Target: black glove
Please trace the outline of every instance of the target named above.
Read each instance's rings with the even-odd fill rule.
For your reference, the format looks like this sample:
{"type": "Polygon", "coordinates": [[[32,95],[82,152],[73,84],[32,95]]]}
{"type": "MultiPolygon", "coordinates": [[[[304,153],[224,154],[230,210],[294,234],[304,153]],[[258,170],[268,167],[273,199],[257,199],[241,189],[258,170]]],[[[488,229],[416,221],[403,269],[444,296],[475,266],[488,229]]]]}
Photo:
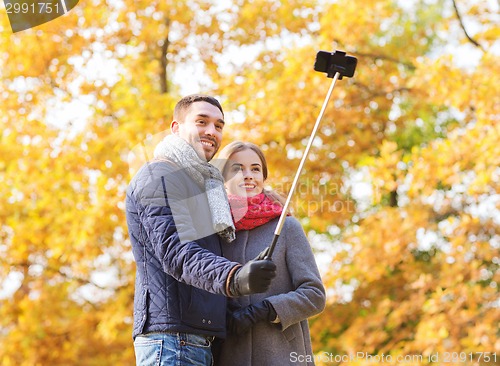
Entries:
{"type": "Polygon", "coordinates": [[[230,281],[229,292],[231,296],[239,296],[265,292],[269,288],[271,281],[276,275],[276,265],[270,260],[255,259],[248,262],[237,270],[230,281]]]}
{"type": "Polygon", "coordinates": [[[241,335],[247,332],[255,324],[260,321],[266,321],[271,322],[275,320],[277,315],[273,307],[269,301],[263,300],[262,302],[250,305],[244,308],[235,311],[229,314],[227,321],[228,332],[234,335],[241,335]]]}

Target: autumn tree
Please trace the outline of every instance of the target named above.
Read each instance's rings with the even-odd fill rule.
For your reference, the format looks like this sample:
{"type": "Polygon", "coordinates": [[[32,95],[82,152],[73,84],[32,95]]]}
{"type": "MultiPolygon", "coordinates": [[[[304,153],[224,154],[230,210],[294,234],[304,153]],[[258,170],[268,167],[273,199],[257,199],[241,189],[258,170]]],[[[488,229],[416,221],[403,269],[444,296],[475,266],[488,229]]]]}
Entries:
{"type": "MultiPolygon", "coordinates": [[[[390,1],[337,1],[315,13],[303,37],[278,37],[278,46],[267,40],[261,44],[261,53],[220,81],[220,89],[241,117],[233,136],[241,139],[250,138],[264,146],[270,161],[273,183],[287,191],[328,86],[324,76],[311,74],[312,56],[319,49],[339,48],[357,56],[359,60],[355,78],[341,82],[323,122],[295,200],[295,208],[315,243],[333,257],[324,279],[330,294],[327,310],[313,322],[312,332],[318,354],[346,355],[361,352],[369,355],[422,356],[421,364],[427,363],[431,354],[461,353],[466,359],[451,358],[447,361],[486,364],[491,361],[474,352],[499,352],[498,325],[500,318],[498,281],[499,277],[498,195],[500,155],[495,143],[499,136],[499,92],[493,75],[498,74],[498,55],[495,51],[499,31],[495,4],[447,1],[402,3],[390,1]],[[283,165],[283,155],[289,162],[283,165]]],[[[368,360],[358,359],[359,364],[370,364],[368,360]]]]}
{"type": "Polygon", "coordinates": [[[0,296],[0,360],[2,365],[87,365],[134,364],[131,334],[134,271],[123,211],[125,189],[137,165],[147,160],[156,139],[168,129],[174,104],[184,91],[194,89],[219,96],[226,112],[225,144],[233,139],[248,139],[263,146],[270,165],[270,183],[286,194],[330,81],[312,69],[317,50],[341,49],[359,58],[355,78],[339,80],[293,202],[295,213],[302,221],[320,258],[330,258],[324,279],[329,295],[327,311],[310,322],[316,353],[348,354],[354,352],[398,355],[442,352],[500,352],[498,328],[499,314],[498,196],[499,180],[499,88],[493,76],[498,74],[498,10],[493,2],[364,0],[320,2],[310,0],[198,1],[102,1],[80,2],[70,13],[40,27],[12,34],[5,15],[1,17],[0,121],[2,128],[0,151],[0,278],[3,290],[0,296]]]}
{"type": "Polygon", "coordinates": [[[212,4],[208,2],[178,2],[174,5],[163,2],[93,2],[82,2],[66,16],[30,30],[12,34],[6,17],[2,17],[0,117],[2,133],[0,176],[1,184],[0,276],[5,294],[0,299],[0,360],[2,365],[77,365],[132,364],[134,359],[131,334],[134,270],[123,209],[125,187],[130,179],[129,155],[134,146],[166,128],[179,87],[169,73],[194,55],[188,49],[204,42],[204,34],[212,33],[211,21],[205,12],[212,4]]]}
{"type": "MultiPolygon", "coordinates": [[[[434,7],[424,3],[408,12],[398,7],[391,9],[393,23],[383,16],[372,16],[384,10],[378,1],[356,25],[361,30],[354,34],[371,35],[370,40],[351,42],[360,45],[360,54],[372,55],[370,81],[363,86],[371,95],[365,105],[374,109],[370,116],[381,116],[385,125],[376,153],[359,154],[351,166],[366,173],[364,177],[371,187],[371,205],[354,213],[351,224],[344,227],[327,281],[334,290],[331,305],[314,327],[321,348],[340,354],[363,352],[373,355],[422,355],[422,364],[428,363],[430,355],[438,353],[442,364],[447,354],[460,354],[447,360],[464,364],[489,364],[493,359],[486,359],[476,352],[498,353],[500,349],[498,326],[500,319],[499,298],[499,217],[498,204],[500,151],[495,142],[500,137],[498,84],[490,77],[498,72],[498,56],[492,52],[500,29],[494,22],[494,9],[485,4],[437,2],[434,7]],[[469,24],[478,26],[478,32],[470,36],[469,24]],[[383,43],[382,54],[375,49],[383,43]],[[375,83],[380,76],[386,82],[375,83]]],[[[366,73],[356,77],[362,83],[366,73]]],[[[365,133],[371,128],[364,126],[361,130],[365,133]]],[[[376,140],[368,138],[372,147],[376,140]]],[[[365,118],[370,127],[375,125],[365,118]]]]}

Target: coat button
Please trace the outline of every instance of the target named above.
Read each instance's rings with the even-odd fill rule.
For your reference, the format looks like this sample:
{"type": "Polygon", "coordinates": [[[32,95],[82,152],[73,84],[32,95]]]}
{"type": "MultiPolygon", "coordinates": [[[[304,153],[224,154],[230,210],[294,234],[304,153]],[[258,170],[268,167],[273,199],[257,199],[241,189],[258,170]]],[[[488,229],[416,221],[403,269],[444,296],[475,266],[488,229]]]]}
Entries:
{"type": "Polygon", "coordinates": [[[208,320],[208,324],[211,324],[211,320],[208,320]]]}
{"type": "Polygon", "coordinates": [[[202,323],[206,323],[206,320],[204,319],[203,318],[202,323]]]}

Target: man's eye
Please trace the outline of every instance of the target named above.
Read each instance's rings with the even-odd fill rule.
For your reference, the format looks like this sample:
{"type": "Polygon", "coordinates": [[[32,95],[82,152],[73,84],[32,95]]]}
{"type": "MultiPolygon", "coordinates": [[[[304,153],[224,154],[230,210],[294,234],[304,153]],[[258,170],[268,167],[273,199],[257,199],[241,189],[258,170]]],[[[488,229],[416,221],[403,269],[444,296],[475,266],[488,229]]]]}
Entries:
{"type": "Polygon", "coordinates": [[[205,121],[201,120],[196,121],[197,124],[205,124],[205,121]]]}

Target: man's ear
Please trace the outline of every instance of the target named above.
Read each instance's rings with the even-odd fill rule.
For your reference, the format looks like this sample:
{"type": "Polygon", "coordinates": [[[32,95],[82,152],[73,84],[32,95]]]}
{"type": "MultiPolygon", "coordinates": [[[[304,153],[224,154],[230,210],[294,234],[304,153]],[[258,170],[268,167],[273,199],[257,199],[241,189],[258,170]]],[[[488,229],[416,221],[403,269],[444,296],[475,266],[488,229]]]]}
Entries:
{"type": "Polygon", "coordinates": [[[177,135],[179,131],[179,122],[178,122],[175,120],[173,120],[170,127],[172,133],[177,135]]]}

